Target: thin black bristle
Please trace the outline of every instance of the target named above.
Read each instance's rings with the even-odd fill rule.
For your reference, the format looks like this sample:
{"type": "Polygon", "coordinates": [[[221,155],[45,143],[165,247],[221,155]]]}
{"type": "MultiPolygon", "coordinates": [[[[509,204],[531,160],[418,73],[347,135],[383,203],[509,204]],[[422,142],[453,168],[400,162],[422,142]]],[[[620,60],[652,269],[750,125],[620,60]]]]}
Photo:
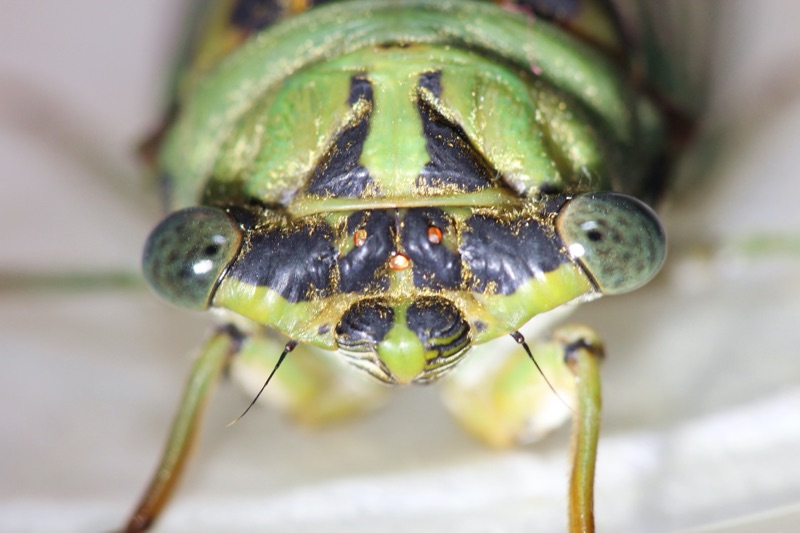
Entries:
{"type": "Polygon", "coordinates": [[[257,394],[253,399],[244,412],[226,426],[230,427],[244,417],[255,404],[283,362],[289,352],[290,352],[297,346],[298,342],[294,340],[287,342],[276,364],[263,385],[257,394]]]}

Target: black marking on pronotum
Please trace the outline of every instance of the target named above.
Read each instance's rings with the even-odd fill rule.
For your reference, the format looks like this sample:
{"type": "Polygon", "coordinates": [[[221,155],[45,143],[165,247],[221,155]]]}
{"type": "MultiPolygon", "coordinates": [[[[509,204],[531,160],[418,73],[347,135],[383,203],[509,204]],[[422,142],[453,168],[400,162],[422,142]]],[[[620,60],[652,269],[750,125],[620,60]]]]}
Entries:
{"type": "Polygon", "coordinates": [[[391,227],[393,223],[386,210],[376,210],[358,212],[348,217],[347,226],[349,235],[362,228],[366,230],[367,237],[362,246],[355,247],[339,259],[340,281],[339,288],[341,292],[349,293],[358,292],[366,292],[372,289],[387,290],[390,282],[388,272],[383,268],[390,256],[393,246],[391,227]]]}
{"type": "Polygon", "coordinates": [[[348,124],[339,133],[315,169],[308,183],[308,192],[314,195],[330,197],[360,197],[368,187],[376,188],[374,182],[366,168],[358,163],[369,131],[369,122],[374,102],[372,83],[363,76],[352,76],[348,103],[352,106],[361,101],[368,103],[368,109],[356,117],[356,121],[348,124]]]}
{"type": "Polygon", "coordinates": [[[350,105],[354,105],[360,100],[364,100],[367,102],[374,103],[374,98],[372,84],[366,77],[360,76],[353,76],[351,79],[350,92],[348,98],[348,102],[350,105]]]}
{"type": "Polygon", "coordinates": [[[548,19],[562,22],[571,20],[575,18],[580,14],[582,1],[578,0],[513,0],[513,3],[525,9],[529,9],[538,16],[548,19]]]}
{"type": "Polygon", "coordinates": [[[440,71],[421,74],[418,87],[419,95],[417,104],[426,140],[426,147],[430,160],[423,168],[417,179],[417,187],[440,189],[444,192],[472,192],[489,187],[493,178],[497,173],[471,143],[463,129],[446,118],[430,103],[430,98],[437,99],[442,92],[440,71]],[[431,93],[426,97],[425,92],[431,93]]]}
{"type": "Polygon", "coordinates": [[[234,6],[230,16],[230,23],[234,26],[242,30],[249,32],[259,31],[273,24],[283,16],[283,11],[280,0],[238,0],[234,6]]]}
{"type": "Polygon", "coordinates": [[[338,347],[344,350],[352,352],[373,352],[375,348],[385,337],[391,328],[394,320],[394,310],[381,299],[369,299],[356,302],[345,312],[335,330],[336,339],[338,347]]]}
{"type": "Polygon", "coordinates": [[[470,329],[460,312],[451,302],[443,298],[431,297],[418,299],[410,305],[406,312],[406,323],[408,327],[419,339],[427,350],[437,351],[438,356],[428,362],[437,363],[439,358],[449,359],[461,353],[470,343],[469,333],[470,329]]]}
{"type": "Polygon", "coordinates": [[[465,221],[460,250],[462,257],[472,273],[471,291],[484,292],[490,283],[494,283],[495,292],[501,294],[512,294],[522,285],[535,276],[555,270],[568,259],[560,251],[562,247],[560,239],[545,229],[538,221],[521,219],[508,223],[487,215],[474,215],[465,221]]]}
{"type": "Polygon", "coordinates": [[[247,246],[242,249],[246,251],[231,267],[228,275],[252,285],[266,286],[275,291],[292,303],[309,300],[313,297],[327,297],[330,293],[331,276],[336,260],[337,253],[332,243],[333,238],[329,227],[325,224],[316,224],[304,223],[293,227],[285,228],[278,227],[252,233],[247,246]]]}
{"type": "Polygon", "coordinates": [[[450,226],[450,222],[441,209],[427,208],[409,209],[405,216],[401,232],[401,243],[406,253],[413,263],[413,282],[416,287],[436,290],[447,289],[456,290],[461,288],[461,260],[458,254],[442,244],[432,244],[428,238],[427,229],[432,225],[444,230],[450,226]]]}
{"type": "Polygon", "coordinates": [[[420,75],[418,87],[430,91],[433,96],[437,99],[441,97],[442,90],[441,81],[441,71],[433,71],[431,72],[427,72],[420,75]]]}

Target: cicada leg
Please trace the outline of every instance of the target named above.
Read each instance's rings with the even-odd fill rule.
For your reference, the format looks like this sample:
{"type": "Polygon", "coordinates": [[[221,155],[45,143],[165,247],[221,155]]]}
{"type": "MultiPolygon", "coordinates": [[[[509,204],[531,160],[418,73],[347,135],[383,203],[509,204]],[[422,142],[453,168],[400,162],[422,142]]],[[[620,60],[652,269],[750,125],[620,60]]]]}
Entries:
{"type": "MultiPolygon", "coordinates": [[[[119,228],[120,224],[105,224],[106,213],[113,213],[117,222],[129,220],[134,224],[151,219],[156,207],[151,188],[143,185],[140,173],[128,158],[114,152],[104,141],[104,136],[94,131],[71,102],[64,100],[63,95],[48,88],[13,76],[0,78],[0,125],[13,139],[24,140],[42,152],[44,161],[57,161],[73,169],[58,177],[63,189],[48,187],[47,196],[58,200],[41,209],[43,213],[49,213],[55,205],[69,205],[77,199],[96,204],[76,204],[81,215],[65,221],[45,214],[38,223],[58,226],[63,235],[81,235],[80,242],[93,242],[96,249],[107,250],[103,243],[96,242],[97,236],[122,241],[134,234],[101,232],[86,234],[86,228],[119,228]],[[86,206],[102,203],[104,208],[86,210],[86,206]]],[[[96,291],[140,290],[146,287],[136,264],[128,268],[90,267],[62,271],[62,266],[69,263],[68,252],[61,262],[11,268],[7,261],[0,265],[0,293],[72,293],[96,291]]],[[[41,241],[47,249],[58,248],[54,239],[40,239],[36,229],[25,224],[25,230],[18,235],[19,243],[41,241]]],[[[3,241],[6,249],[21,248],[15,242],[3,241]]],[[[14,201],[13,194],[9,206],[20,203],[23,195],[14,201]]],[[[142,246],[137,237],[135,247],[142,246]]],[[[37,194],[32,189],[26,194],[37,194]]]]}
{"type": "Polygon", "coordinates": [[[130,271],[114,270],[87,272],[77,271],[53,273],[34,273],[18,271],[2,270],[0,274],[0,293],[11,292],[78,292],[124,290],[140,290],[145,288],[144,281],[138,273],[130,271]]]}
{"type": "MultiPolygon", "coordinates": [[[[260,389],[266,378],[275,367],[282,350],[288,351],[288,346],[266,331],[257,331],[247,335],[230,326],[222,329],[207,341],[194,365],[185,388],[163,455],[149,486],[124,530],[127,533],[146,531],[159,515],[174,491],[193,447],[206,406],[221,375],[228,372],[254,394],[260,389]]],[[[351,369],[343,362],[310,346],[298,345],[285,359],[265,390],[263,399],[299,422],[311,425],[336,421],[376,407],[387,388],[351,369]]]]}
{"type": "Polygon", "coordinates": [[[125,533],[134,533],[146,531],[155,521],[173,493],[180,478],[196,439],[203,414],[213,393],[214,387],[235,354],[239,351],[242,341],[242,335],[235,328],[223,328],[207,341],[194,365],[183,393],[178,412],[173,422],[167,444],[155,473],[146,491],[124,529],[125,533]]]}
{"type": "Polygon", "coordinates": [[[478,353],[470,355],[478,361],[469,360],[445,382],[444,401],[459,423],[471,433],[494,447],[508,447],[516,444],[538,440],[561,424],[572,414],[571,461],[572,468],[569,492],[569,520],[571,533],[594,531],[593,508],[594,473],[601,412],[601,405],[599,365],[603,355],[602,343],[596,333],[586,326],[569,325],[558,328],[546,339],[531,344],[531,355],[541,369],[544,378],[520,346],[510,354],[478,353]]]}
{"type": "Polygon", "coordinates": [[[603,345],[593,330],[585,327],[571,326],[557,331],[559,341],[565,349],[565,362],[574,376],[576,404],[574,408],[571,444],[571,459],[572,469],[570,477],[569,500],[569,528],[571,532],[594,532],[594,485],[595,467],[601,417],[601,383],[599,365],[604,353],[603,345]]]}

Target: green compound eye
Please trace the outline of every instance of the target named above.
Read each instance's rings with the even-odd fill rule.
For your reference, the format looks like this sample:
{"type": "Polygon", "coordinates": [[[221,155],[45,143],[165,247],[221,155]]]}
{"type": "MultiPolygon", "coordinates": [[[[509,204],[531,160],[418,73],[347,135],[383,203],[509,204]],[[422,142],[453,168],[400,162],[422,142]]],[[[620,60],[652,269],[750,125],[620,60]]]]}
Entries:
{"type": "Polygon", "coordinates": [[[631,291],[644,285],[652,279],[661,267],[665,259],[666,247],[664,230],[655,214],[647,205],[632,197],[616,193],[593,193],[578,196],[569,201],[558,216],[556,224],[557,230],[573,258],[579,260],[604,294],[618,294],[631,291]]]}
{"type": "Polygon", "coordinates": [[[209,207],[194,207],[172,213],[152,231],[145,245],[142,262],[143,272],[147,281],[161,297],[178,306],[194,309],[207,309],[219,280],[229,265],[237,255],[242,241],[242,232],[223,210],[209,207]]]}

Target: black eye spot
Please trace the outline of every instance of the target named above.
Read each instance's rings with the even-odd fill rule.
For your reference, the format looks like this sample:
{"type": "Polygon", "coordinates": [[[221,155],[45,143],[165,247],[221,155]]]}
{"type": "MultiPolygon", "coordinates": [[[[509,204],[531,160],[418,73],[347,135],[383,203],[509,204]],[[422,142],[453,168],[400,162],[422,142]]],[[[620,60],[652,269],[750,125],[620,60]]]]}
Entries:
{"type": "Polygon", "coordinates": [[[604,236],[600,231],[596,230],[591,230],[586,233],[587,238],[591,241],[594,242],[599,242],[603,240],[604,236]]]}
{"type": "Polygon", "coordinates": [[[215,244],[211,244],[211,245],[206,246],[203,251],[203,253],[207,256],[212,256],[216,255],[219,251],[219,245],[215,244]]]}

